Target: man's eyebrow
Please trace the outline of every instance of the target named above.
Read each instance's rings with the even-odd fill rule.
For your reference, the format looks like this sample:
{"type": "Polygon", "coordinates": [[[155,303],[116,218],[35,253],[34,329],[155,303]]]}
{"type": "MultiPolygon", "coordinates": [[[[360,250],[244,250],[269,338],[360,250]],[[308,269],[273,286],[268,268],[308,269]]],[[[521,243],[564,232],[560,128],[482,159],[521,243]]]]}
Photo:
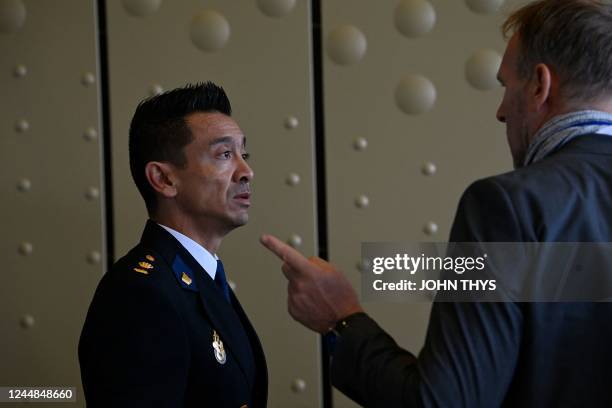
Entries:
{"type": "MultiPolygon", "coordinates": [[[[220,144],[233,144],[234,142],[234,138],[230,136],[223,136],[212,140],[208,145],[212,146],[220,144]]],[[[246,137],[243,137],[243,146],[246,146],[246,137]]]]}

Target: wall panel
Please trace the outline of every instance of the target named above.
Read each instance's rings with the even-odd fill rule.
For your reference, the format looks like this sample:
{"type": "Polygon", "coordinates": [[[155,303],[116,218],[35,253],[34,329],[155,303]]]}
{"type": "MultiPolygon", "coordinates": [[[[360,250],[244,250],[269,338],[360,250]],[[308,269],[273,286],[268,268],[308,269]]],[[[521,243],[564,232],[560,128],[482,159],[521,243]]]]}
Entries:
{"type": "Polygon", "coordinates": [[[144,205],[130,177],[127,150],[127,139],[129,123],[137,103],[152,92],[171,89],[189,82],[211,80],[224,87],[232,103],[235,118],[246,135],[254,169],[253,202],[249,224],[231,233],[224,241],[220,251],[228,276],[236,284],[236,292],[258,331],[268,358],[270,377],[270,407],[313,407],[319,404],[318,338],[291,320],[286,311],[286,283],[277,261],[260,246],[257,239],[262,232],[270,232],[288,240],[295,235],[301,239],[300,249],[307,253],[314,253],[316,235],[313,190],[313,145],[311,107],[310,53],[310,20],[308,2],[304,1],[130,1],[108,1],[110,81],[112,128],[114,207],[117,256],[121,256],[138,241],[146,215],[144,205]],[[295,173],[300,180],[295,186],[286,181],[295,173]],[[194,31],[198,40],[191,41],[194,31]]]}
{"type": "MultiPolygon", "coordinates": [[[[4,268],[0,278],[0,384],[27,386],[61,385],[79,387],[76,406],[83,406],[77,355],[78,338],[91,296],[103,269],[101,189],[101,158],[96,50],[95,1],[41,1],[1,0],[0,5],[0,93],[0,160],[3,164],[0,180],[1,209],[0,224],[4,233],[0,245],[4,268]]],[[[59,406],[63,404],[43,404],[47,406],[59,406]]]]}
{"type": "MultiPolygon", "coordinates": [[[[324,69],[324,96],[326,124],[326,152],[330,258],[344,269],[356,285],[360,283],[358,266],[361,241],[397,241],[418,242],[447,240],[459,196],[472,180],[512,169],[510,156],[506,144],[504,126],[496,121],[495,113],[503,91],[494,78],[506,44],[498,31],[502,16],[497,7],[504,1],[478,1],[416,0],[371,2],[364,0],[323,1],[324,69]]],[[[429,313],[429,305],[371,302],[365,307],[402,345],[416,354],[422,346],[429,313]]],[[[338,407],[355,406],[337,391],[334,399],[338,407]]]]}

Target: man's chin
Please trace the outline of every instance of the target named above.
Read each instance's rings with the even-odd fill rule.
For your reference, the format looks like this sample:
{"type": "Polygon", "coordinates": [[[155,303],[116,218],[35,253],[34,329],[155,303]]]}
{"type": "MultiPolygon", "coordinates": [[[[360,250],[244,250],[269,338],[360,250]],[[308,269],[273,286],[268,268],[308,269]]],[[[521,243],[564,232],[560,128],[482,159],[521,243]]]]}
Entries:
{"type": "Polygon", "coordinates": [[[233,228],[237,228],[246,225],[248,222],[249,217],[248,213],[245,213],[238,216],[232,218],[232,220],[233,228]]]}

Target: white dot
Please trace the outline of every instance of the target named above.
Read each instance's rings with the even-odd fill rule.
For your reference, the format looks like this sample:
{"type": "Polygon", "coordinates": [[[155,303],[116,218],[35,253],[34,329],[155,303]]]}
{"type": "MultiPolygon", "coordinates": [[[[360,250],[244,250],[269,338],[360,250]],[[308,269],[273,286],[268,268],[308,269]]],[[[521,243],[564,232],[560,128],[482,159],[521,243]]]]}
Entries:
{"type": "Polygon", "coordinates": [[[286,184],[290,186],[295,186],[299,184],[300,182],[300,177],[299,175],[295,173],[292,173],[288,175],[286,179],[286,184]]]}
{"type": "Polygon", "coordinates": [[[83,135],[84,139],[88,141],[93,141],[97,139],[98,135],[97,130],[93,127],[87,128],[83,135]]]}
{"type": "Polygon", "coordinates": [[[476,52],[468,59],[465,65],[465,75],[469,84],[476,89],[481,90],[488,90],[499,87],[499,83],[497,79],[497,73],[501,64],[502,58],[496,51],[484,49],[476,52]]]}
{"type": "Polygon", "coordinates": [[[432,82],[428,79],[419,75],[408,75],[401,80],[396,89],[395,94],[395,100],[398,107],[405,113],[414,115],[424,113],[430,111],[433,107],[435,103],[437,95],[436,90],[432,82]]]}
{"type": "Polygon", "coordinates": [[[369,259],[365,259],[365,258],[357,262],[356,266],[359,271],[362,272],[367,272],[370,270],[371,266],[371,262],[369,259]]]}
{"type": "Polygon", "coordinates": [[[436,15],[435,10],[431,3],[425,0],[403,0],[396,8],[394,21],[396,27],[400,33],[408,37],[415,37],[423,35],[431,31],[435,25],[436,19],[436,15]]]}
{"type": "Polygon", "coordinates": [[[86,73],[82,75],[81,83],[85,86],[90,86],[94,84],[95,82],[95,77],[93,73],[89,72],[86,73]]]}
{"type": "Polygon", "coordinates": [[[369,198],[363,194],[355,199],[355,205],[359,208],[365,208],[369,206],[369,198]]]}
{"type": "Polygon", "coordinates": [[[0,0],[0,32],[5,33],[12,33],[20,29],[24,24],[27,14],[25,6],[22,0],[0,0]]]}
{"type": "Polygon", "coordinates": [[[131,15],[135,17],[143,17],[151,14],[157,11],[161,4],[161,0],[122,0],[123,5],[125,10],[131,15]]]}
{"type": "Polygon", "coordinates": [[[20,326],[25,329],[28,329],[34,326],[35,322],[35,321],[34,317],[28,314],[25,314],[20,320],[20,326]]]}
{"type": "Polygon", "coordinates": [[[91,264],[98,264],[101,260],[101,256],[100,252],[96,251],[91,251],[87,256],[87,262],[91,264]]]}
{"type": "Polygon", "coordinates": [[[33,251],[33,245],[29,242],[22,242],[20,245],[18,250],[20,254],[24,255],[25,256],[30,255],[33,251]]]}
{"type": "Polygon", "coordinates": [[[366,139],[362,137],[359,137],[354,141],[353,146],[356,149],[354,150],[362,151],[366,149],[368,145],[368,143],[366,139]]]}
{"type": "Polygon", "coordinates": [[[154,84],[149,88],[149,92],[150,96],[155,96],[159,95],[164,92],[164,90],[162,86],[158,84],[154,84]]]}
{"type": "Polygon", "coordinates": [[[20,180],[17,185],[17,189],[22,192],[27,192],[31,190],[31,182],[29,179],[25,178],[24,178],[20,180]]]}
{"type": "Polygon", "coordinates": [[[281,17],[286,15],[290,13],[293,9],[296,3],[296,0],[257,0],[257,4],[262,13],[270,17],[281,17]]]}
{"type": "Polygon", "coordinates": [[[299,122],[297,118],[294,116],[290,116],[285,119],[285,123],[284,124],[286,129],[294,129],[298,127],[299,126],[299,122]]]}
{"type": "Polygon", "coordinates": [[[289,245],[295,248],[296,248],[302,245],[302,239],[299,235],[295,234],[293,234],[289,239],[288,241],[289,245]]]}
{"type": "Polygon", "coordinates": [[[432,235],[436,234],[438,230],[438,226],[436,223],[432,222],[427,222],[429,223],[426,223],[423,229],[423,232],[428,235],[432,235]]]}
{"type": "Polygon", "coordinates": [[[94,187],[90,187],[87,191],[85,195],[87,199],[91,200],[95,200],[96,199],[99,197],[99,192],[98,188],[94,187]]]}
{"type": "Polygon", "coordinates": [[[292,381],[291,388],[291,390],[295,393],[303,393],[306,389],[306,383],[303,379],[299,378],[297,378],[292,381]]]}
{"type": "Polygon", "coordinates": [[[190,36],[193,43],[196,47],[204,51],[215,51],[224,47],[228,41],[230,36],[230,26],[224,15],[212,10],[205,10],[192,19],[190,30],[190,36]]]}
{"type": "Polygon", "coordinates": [[[424,163],[421,168],[421,171],[423,175],[430,176],[435,174],[437,170],[437,168],[435,164],[430,162],[426,162],[428,163],[424,163]]]}
{"type": "Polygon", "coordinates": [[[27,74],[27,67],[24,65],[20,64],[15,67],[13,73],[16,78],[22,78],[26,76],[27,74]]]}
{"type": "Polygon", "coordinates": [[[504,2],[504,0],[466,0],[466,4],[470,10],[476,13],[483,14],[491,14],[496,13],[504,2]]]}
{"type": "Polygon", "coordinates": [[[30,126],[29,122],[27,120],[23,119],[20,120],[15,123],[15,130],[20,133],[23,133],[29,130],[30,126]]]}
{"type": "Polygon", "coordinates": [[[327,42],[327,51],[330,58],[336,63],[340,65],[348,65],[353,64],[361,60],[365,55],[367,48],[367,41],[365,35],[356,27],[349,25],[343,25],[336,28],[328,35],[327,42]]]}

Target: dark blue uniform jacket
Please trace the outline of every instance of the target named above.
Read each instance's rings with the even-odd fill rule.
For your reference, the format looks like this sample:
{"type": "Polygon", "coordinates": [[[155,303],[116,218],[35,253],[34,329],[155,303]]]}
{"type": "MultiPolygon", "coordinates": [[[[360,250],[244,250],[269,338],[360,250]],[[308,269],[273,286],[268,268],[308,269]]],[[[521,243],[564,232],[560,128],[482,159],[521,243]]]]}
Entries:
{"type": "Polygon", "coordinates": [[[99,284],[88,312],[79,343],[79,356],[83,385],[88,407],[173,407],[265,407],[267,398],[267,371],[264,354],[256,333],[235,296],[231,292],[231,305],[225,298],[212,279],[172,235],[152,221],[148,221],[140,243],[106,273],[99,284]],[[218,347],[222,343],[223,353],[215,355],[214,341],[218,347]]]}

